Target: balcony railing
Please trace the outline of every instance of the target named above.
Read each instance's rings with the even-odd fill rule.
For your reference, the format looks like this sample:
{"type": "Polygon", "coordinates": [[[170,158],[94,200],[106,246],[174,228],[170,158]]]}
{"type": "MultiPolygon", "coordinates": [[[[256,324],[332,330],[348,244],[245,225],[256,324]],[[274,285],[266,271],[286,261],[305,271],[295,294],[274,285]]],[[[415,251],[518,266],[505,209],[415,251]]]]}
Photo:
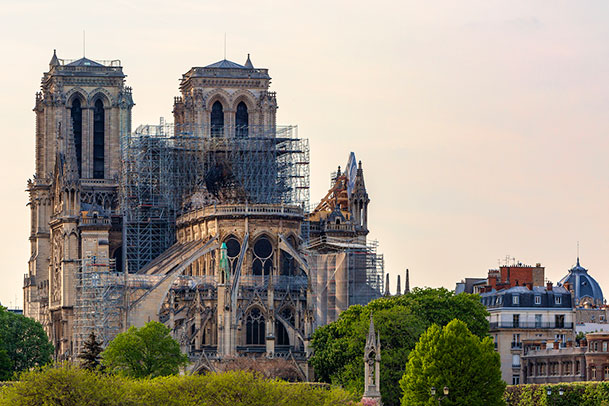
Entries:
{"type": "Polygon", "coordinates": [[[511,344],[511,348],[514,349],[522,349],[522,342],[512,342],[511,344]]]}
{"type": "Polygon", "coordinates": [[[516,323],[508,321],[502,322],[490,322],[490,329],[510,328],[529,329],[573,329],[573,322],[564,322],[560,323],[552,322],[544,322],[540,323],[536,322],[520,322],[516,323]]]}

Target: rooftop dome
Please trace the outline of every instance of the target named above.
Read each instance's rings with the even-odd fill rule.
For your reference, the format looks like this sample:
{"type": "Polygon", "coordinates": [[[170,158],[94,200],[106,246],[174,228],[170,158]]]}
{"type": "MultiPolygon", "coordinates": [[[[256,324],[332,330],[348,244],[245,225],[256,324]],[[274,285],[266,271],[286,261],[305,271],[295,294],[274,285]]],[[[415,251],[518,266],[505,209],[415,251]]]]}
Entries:
{"type": "Polygon", "coordinates": [[[599,305],[603,304],[603,295],[599,284],[589,275],[587,270],[580,265],[579,257],[578,256],[576,266],[569,270],[569,273],[559,281],[559,285],[564,286],[567,282],[570,286],[569,288],[574,294],[575,302],[577,306],[584,306],[585,304],[594,305],[599,305]]]}

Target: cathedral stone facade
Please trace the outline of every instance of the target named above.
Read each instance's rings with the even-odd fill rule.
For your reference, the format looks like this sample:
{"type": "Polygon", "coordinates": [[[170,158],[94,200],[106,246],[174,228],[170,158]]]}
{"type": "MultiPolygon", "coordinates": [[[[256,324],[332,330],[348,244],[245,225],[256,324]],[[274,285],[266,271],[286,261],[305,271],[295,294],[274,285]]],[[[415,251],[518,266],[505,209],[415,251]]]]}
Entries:
{"type": "Polygon", "coordinates": [[[270,78],[267,69],[254,68],[249,56],[244,66],[227,60],[203,67],[194,67],[181,77],[181,96],[174,99],[174,122],[169,129],[147,125],[131,132],[132,97],[119,61],[61,60],[54,54],[42,81],[42,91],[36,95],[36,174],[28,183],[31,213],[31,256],[24,284],[24,314],[41,322],[54,344],[57,359],[74,359],[87,335],[94,330],[106,343],[119,332],[155,319],[166,324],[191,358],[194,370],[213,369],[213,363],[232,356],[280,356],[305,362],[309,354],[309,340],[315,326],[334,320],[348,305],[367,302],[382,293],[382,260],[366,242],[368,198],[361,165],[352,154],[346,170],[333,176],[333,187],[313,212],[306,213],[307,201],[295,199],[308,184],[308,147],[296,151],[294,139],[281,134],[276,124],[277,96],[269,90],[270,78]],[[131,141],[139,141],[136,161],[160,162],[149,175],[139,174],[137,189],[126,187],[131,141]],[[172,187],[171,202],[156,196],[164,184],[172,187]],[[144,236],[152,236],[150,244],[143,244],[144,236]],[[307,171],[294,171],[298,164],[307,171]]]}

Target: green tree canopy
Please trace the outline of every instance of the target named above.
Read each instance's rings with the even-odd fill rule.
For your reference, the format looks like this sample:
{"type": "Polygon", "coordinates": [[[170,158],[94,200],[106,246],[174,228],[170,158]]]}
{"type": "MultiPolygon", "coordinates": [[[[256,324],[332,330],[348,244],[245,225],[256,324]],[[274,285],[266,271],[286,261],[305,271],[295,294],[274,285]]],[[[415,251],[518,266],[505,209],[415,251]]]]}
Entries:
{"type": "Polygon", "coordinates": [[[27,317],[7,311],[5,308],[0,306],[0,369],[2,369],[2,378],[5,379],[13,375],[13,373],[44,365],[50,362],[53,351],[53,347],[48,338],[41,324],[27,317]]]}
{"type": "Polygon", "coordinates": [[[377,299],[364,306],[352,306],[340,315],[338,320],[316,330],[312,338],[313,356],[311,360],[317,379],[323,382],[335,383],[363,393],[364,372],[363,353],[368,328],[370,312],[372,311],[375,325],[380,335],[381,341],[381,392],[384,404],[390,406],[399,404],[401,397],[399,381],[403,374],[410,353],[422,333],[433,324],[445,325],[456,318],[465,322],[477,336],[483,337],[488,334],[487,312],[478,295],[464,294],[457,295],[445,289],[415,288],[410,294],[377,299]]]}
{"type": "Polygon", "coordinates": [[[128,331],[119,334],[111,341],[106,349],[102,354],[102,365],[110,371],[137,378],[165,376],[179,373],[179,367],[186,365],[188,361],[187,356],[181,353],[179,345],[170,335],[170,329],[160,322],[150,321],[142,328],[130,327],[128,331]]]}
{"type": "Polygon", "coordinates": [[[501,378],[499,354],[494,351],[494,344],[490,337],[480,338],[469,331],[466,324],[459,320],[454,320],[442,328],[433,324],[420,338],[414,349],[410,354],[405,373],[400,383],[403,392],[402,405],[406,406],[427,405],[437,405],[437,399],[431,396],[430,389],[436,387],[438,396],[443,396],[443,387],[449,387],[449,395],[441,401],[443,406],[458,405],[485,406],[504,405],[503,396],[505,385],[501,378]]]}

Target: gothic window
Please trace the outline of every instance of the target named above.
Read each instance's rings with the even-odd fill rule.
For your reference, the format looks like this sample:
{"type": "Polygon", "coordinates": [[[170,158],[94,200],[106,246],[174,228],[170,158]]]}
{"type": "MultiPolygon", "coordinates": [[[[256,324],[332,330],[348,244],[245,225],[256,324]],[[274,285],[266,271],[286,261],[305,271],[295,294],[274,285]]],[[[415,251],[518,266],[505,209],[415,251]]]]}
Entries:
{"type": "MultiPolygon", "coordinates": [[[[298,272],[297,263],[293,256],[287,252],[282,250],[280,252],[280,274],[283,276],[296,276],[298,272]]],[[[288,239],[289,244],[294,248],[296,247],[296,243],[294,238],[291,235],[288,239]]]]}
{"type": "Polygon", "coordinates": [[[227,257],[230,269],[232,274],[234,274],[236,270],[238,259],[241,249],[241,245],[239,241],[235,237],[231,235],[225,241],[227,248],[227,257]]]}
{"type": "Polygon", "coordinates": [[[246,138],[248,135],[249,116],[248,111],[246,104],[243,101],[238,104],[236,111],[235,124],[236,122],[236,137],[246,138]]]}
{"type": "Polygon", "coordinates": [[[276,320],[275,325],[275,326],[277,345],[282,346],[286,346],[290,345],[288,332],[287,331],[283,324],[278,320],[276,320]]]}
{"type": "Polygon", "coordinates": [[[253,308],[248,314],[246,321],[246,345],[265,345],[265,319],[261,312],[259,308],[253,308]]]}
{"type": "Polygon", "coordinates": [[[254,258],[252,265],[252,271],[253,275],[269,275],[271,274],[273,258],[273,248],[271,243],[266,236],[261,237],[255,242],[253,250],[254,258]]]}
{"type": "Polygon", "coordinates": [[[98,99],[95,103],[94,107],[93,134],[93,178],[98,179],[104,179],[104,141],[105,113],[102,100],[98,99]]]}
{"type": "Polygon", "coordinates": [[[81,101],[76,97],[72,103],[71,112],[71,116],[73,129],[74,145],[74,150],[76,157],[77,164],[79,176],[82,176],[82,112],[81,101]]]}
{"type": "Polygon", "coordinates": [[[217,137],[223,136],[224,130],[224,116],[223,107],[221,102],[217,101],[212,105],[210,125],[211,129],[211,135],[217,137]]]}

